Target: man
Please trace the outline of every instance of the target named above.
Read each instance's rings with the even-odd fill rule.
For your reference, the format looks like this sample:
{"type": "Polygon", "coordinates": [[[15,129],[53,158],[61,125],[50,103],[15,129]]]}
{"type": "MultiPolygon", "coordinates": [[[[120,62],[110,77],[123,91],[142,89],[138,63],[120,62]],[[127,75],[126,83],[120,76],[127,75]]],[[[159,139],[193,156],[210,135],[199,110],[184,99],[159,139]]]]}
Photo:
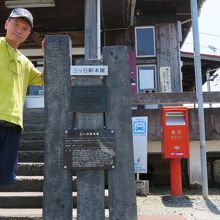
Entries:
{"type": "Polygon", "coordinates": [[[33,27],[33,16],[29,11],[23,8],[16,8],[11,13],[5,23],[6,37],[0,37],[0,185],[7,185],[13,183],[16,177],[17,158],[20,136],[23,126],[23,110],[24,102],[28,86],[31,85],[43,85],[43,74],[36,69],[27,57],[23,55],[18,51],[18,47],[27,39],[30,34],[33,27]]]}

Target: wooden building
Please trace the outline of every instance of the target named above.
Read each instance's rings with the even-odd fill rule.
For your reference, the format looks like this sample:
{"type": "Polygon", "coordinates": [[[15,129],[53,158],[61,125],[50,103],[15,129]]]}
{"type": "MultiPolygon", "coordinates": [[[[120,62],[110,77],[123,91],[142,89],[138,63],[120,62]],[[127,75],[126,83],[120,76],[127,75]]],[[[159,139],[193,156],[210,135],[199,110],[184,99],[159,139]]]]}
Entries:
{"type": "MultiPolygon", "coordinates": [[[[137,106],[137,110],[133,110],[133,115],[147,115],[149,118],[149,131],[148,156],[154,176],[152,180],[155,184],[162,183],[168,183],[169,179],[165,177],[169,171],[168,162],[161,159],[161,143],[159,113],[161,104],[173,105],[196,102],[194,90],[195,86],[195,76],[193,68],[193,54],[180,53],[180,49],[191,27],[191,15],[190,0],[101,0],[101,46],[124,45],[129,46],[129,61],[130,73],[127,74],[131,81],[131,88],[134,93],[132,97],[132,105],[137,106]],[[162,77],[165,71],[167,78],[162,77]],[[191,92],[186,95],[182,92],[191,92]],[[149,82],[142,81],[147,78],[149,82]],[[150,74],[144,76],[142,73],[150,74]]],[[[0,0],[0,12],[1,16],[0,25],[0,33],[4,36],[4,22],[7,18],[11,9],[6,7],[13,7],[17,6],[26,7],[31,11],[34,17],[34,29],[28,41],[22,45],[22,52],[32,59],[36,66],[43,67],[43,53],[41,49],[41,41],[45,35],[58,35],[62,34],[69,35],[72,40],[72,47],[73,65],[77,58],[82,58],[85,52],[84,43],[84,1],[80,0],[33,0],[30,6],[27,1],[11,0],[0,0]]],[[[190,116],[190,141],[191,157],[189,161],[184,160],[183,169],[185,183],[195,184],[196,183],[201,184],[201,169],[200,152],[198,130],[198,122],[196,109],[189,110],[190,116]]],[[[206,121],[207,153],[210,170],[209,176],[219,175],[219,168],[213,169],[213,163],[219,163],[220,159],[220,127],[219,109],[207,109],[205,112],[206,121]]],[[[202,56],[202,69],[203,79],[205,83],[206,70],[220,67],[220,57],[202,56]]],[[[212,94],[208,93],[205,99],[208,102],[220,102],[220,97],[219,93],[212,94]]],[[[198,0],[198,11],[200,11],[205,0],[198,0]]],[[[212,177],[209,181],[215,181],[212,177]]]]}

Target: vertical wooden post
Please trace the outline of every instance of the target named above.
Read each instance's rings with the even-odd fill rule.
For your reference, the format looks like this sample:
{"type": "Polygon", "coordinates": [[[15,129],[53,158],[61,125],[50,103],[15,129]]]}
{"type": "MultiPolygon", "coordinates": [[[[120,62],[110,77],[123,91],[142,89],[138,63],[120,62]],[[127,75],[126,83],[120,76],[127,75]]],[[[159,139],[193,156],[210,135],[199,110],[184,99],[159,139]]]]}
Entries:
{"type": "Polygon", "coordinates": [[[71,54],[70,40],[68,36],[46,36],[45,61],[45,103],[46,123],[45,136],[44,159],[44,186],[43,191],[44,195],[43,200],[43,220],[57,220],[59,219],[72,220],[72,178],[71,171],[64,169],[63,162],[63,150],[64,130],[70,128],[69,106],[70,94],[70,76],[71,54]]]}
{"type": "Polygon", "coordinates": [[[157,51],[160,51],[157,56],[158,60],[158,65],[157,63],[158,68],[163,67],[169,66],[171,70],[171,78],[172,92],[182,92],[182,80],[180,66],[180,52],[179,54],[180,49],[179,42],[177,36],[178,36],[177,31],[177,24],[173,23],[169,23],[165,24],[157,24],[156,28],[157,32],[156,34],[157,38],[157,51]]]}
{"type": "Polygon", "coordinates": [[[128,51],[126,47],[120,46],[121,47],[114,46],[116,47],[107,47],[103,49],[103,56],[104,64],[109,66],[109,73],[106,84],[107,84],[109,92],[109,109],[106,115],[106,128],[115,130],[116,140],[116,168],[109,171],[108,190],[109,188],[109,208],[110,220],[114,220],[118,219],[123,220],[137,220],[136,193],[136,189],[134,171],[134,162],[132,142],[131,115],[130,90],[128,55],[128,51]]]}

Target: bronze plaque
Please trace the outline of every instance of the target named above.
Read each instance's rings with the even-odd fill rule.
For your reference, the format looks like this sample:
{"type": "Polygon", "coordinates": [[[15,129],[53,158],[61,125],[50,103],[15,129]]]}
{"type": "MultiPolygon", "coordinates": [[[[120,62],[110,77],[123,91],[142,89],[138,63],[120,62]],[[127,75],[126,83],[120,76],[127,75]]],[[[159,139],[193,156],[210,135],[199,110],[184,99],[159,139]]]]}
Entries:
{"type": "Polygon", "coordinates": [[[72,112],[88,112],[90,113],[107,112],[107,87],[105,86],[73,86],[71,90],[71,108],[72,112]]]}
{"type": "Polygon", "coordinates": [[[114,130],[109,130],[100,129],[96,130],[73,130],[65,131],[64,140],[64,167],[68,169],[109,169],[114,168],[115,164],[115,139],[114,130]]]}

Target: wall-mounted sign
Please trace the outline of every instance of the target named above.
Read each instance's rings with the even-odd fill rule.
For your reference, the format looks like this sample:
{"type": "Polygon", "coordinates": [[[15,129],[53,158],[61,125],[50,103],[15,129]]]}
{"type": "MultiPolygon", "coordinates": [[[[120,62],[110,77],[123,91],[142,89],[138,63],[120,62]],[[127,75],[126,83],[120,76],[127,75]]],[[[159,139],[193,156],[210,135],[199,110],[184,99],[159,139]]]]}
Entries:
{"type": "Polygon", "coordinates": [[[107,87],[105,86],[73,86],[71,89],[71,108],[72,112],[91,112],[89,113],[107,112],[107,87]]]}
{"type": "Polygon", "coordinates": [[[147,173],[147,144],[148,124],[148,118],[146,117],[132,117],[132,123],[133,139],[134,159],[134,163],[135,173],[147,173]]]}
{"type": "Polygon", "coordinates": [[[108,75],[108,66],[101,65],[97,65],[93,66],[94,65],[81,65],[83,66],[77,65],[73,65],[72,67],[71,65],[71,70],[70,75],[73,76],[86,76],[99,75],[103,76],[104,75],[108,75]]]}
{"type": "Polygon", "coordinates": [[[84,169],[91,168],[98,169],[96,168],[106,169],[110,169],[114,168],[115,164],[115,135],[113,130],[103,129],[96,130],[71,130],[65,131],[64,140],[64,164],[65,168],[70,169],[84,169]]]}
{"type": "Polygon", "coordinates": [[[160,67],[160,88],[161,92],[172,92],[171,83],[171,71],[169,66],[165,66],[167,67],[160,67]]]}

